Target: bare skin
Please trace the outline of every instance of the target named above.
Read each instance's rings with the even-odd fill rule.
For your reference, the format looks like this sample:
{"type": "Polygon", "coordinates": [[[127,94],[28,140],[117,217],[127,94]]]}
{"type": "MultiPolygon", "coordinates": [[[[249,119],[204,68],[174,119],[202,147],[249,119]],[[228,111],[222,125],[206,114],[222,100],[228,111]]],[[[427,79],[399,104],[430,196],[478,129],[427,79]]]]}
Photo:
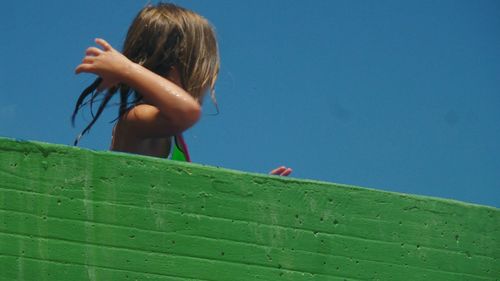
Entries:
{"type": "MultiPolygon", "coordinates": [[[[111,150],[151,156],[163,158],[167,158],[171,150],[171,136],[163,137],[147,137],[137,136],[136,132],[128,128],[126,124],[133,117],[127,116],[130,114],[137,114],[131,112],[136,112],[139,110],[151,110],[151,105],[144,103],[139,105],[138,105],[119,119],[116,125],[113,129],[113,132],[110,149],[111,150]]],[[[177,85],[180,85],[180,78],[177,71],[174,67],[166,79],[177,85]]]]}
{"type": "Polygon", "coordinates": [[[180,80],[176,71],[172,71],[171,80],[161,76],[133,62],[112,47],[103,39],[94,40],[102,49],[91,47],[87,49],[85,57],[75,71],[78,74],[83,72],[96,74],[104,80],[100,88],[101,91],[120,82],[128,85],[142,94],[145,102],[134,107],[121,117],[113,131],[111,150],[161,157],[166,158],[170,150],[170,138],[184,131],[193,125],[200,119],[201,107],[195,99],[178,85],[180,80]]]}
{"type": "MultiPolygon", "coordinates": [[[[200,119],[201,109],[199,104],[189,93],[182,89],[178,72],[174,67],[168,77],[163,77],[133,62],[112,47],[109,43],[102,39],[95,39],[95,43],[103,48],[89,47],[86,52],[81,64],[75,69],[75,73],[92,73],[99,76],[104,80],[98,90],[103,90],[119,83],[123,83],[140,92],[143,97],[144,102],[135,106],[126,113],[121,116],[113,130],[111,145],[111,150],[165,158],[169,155],[172,137],[181,133],[196,123],[200,119]]],[[[288,176],[293,170],[283,166],[271,171],[271,175],[288,176]]]]}
{"type": "Polygon", "coordinates": [[[274,175],[283,176],[287,176],[289,175],[294,171],[290,168],[288,168],[284,166],[281,166],[271,171],[269,174],[274,175]]]}

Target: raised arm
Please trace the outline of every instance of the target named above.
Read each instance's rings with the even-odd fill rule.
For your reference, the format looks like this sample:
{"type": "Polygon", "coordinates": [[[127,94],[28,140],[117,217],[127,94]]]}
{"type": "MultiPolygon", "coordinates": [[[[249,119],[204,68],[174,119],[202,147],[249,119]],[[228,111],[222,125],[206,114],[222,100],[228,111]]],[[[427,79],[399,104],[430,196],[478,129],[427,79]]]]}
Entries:
{"type": "Polygon", "coordinates": [[[196,123],[200,117],[201,109],[197,101],[188,93],[173,82],[131,61],[115,49],[103,39],[94,40],[102,49],[91,47],[87,49],[86,54],[82,62],[74,71],[78,74],[83,72],[96,74],[102,78],[103,82],[98,90],[103,90],[119,83],[124,83],[143,95],[145,103],[137,106],[125,114],[122,119],[127,122],[122,122],[127,130],[142,138],[171,136],[182,132],[196,123]]]}

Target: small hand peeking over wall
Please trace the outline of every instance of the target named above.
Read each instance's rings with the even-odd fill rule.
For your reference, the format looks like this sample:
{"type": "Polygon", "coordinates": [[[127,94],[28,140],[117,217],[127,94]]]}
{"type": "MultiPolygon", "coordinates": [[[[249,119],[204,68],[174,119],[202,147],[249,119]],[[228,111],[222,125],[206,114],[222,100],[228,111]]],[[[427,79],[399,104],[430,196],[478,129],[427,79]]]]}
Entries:
{"type": "Polygon", "coordinates": [[[290,175],[291,174],[293,170],[284,166],[281,166],[275,169],[270,172],[271,175],[286,176],[290,175]]]}

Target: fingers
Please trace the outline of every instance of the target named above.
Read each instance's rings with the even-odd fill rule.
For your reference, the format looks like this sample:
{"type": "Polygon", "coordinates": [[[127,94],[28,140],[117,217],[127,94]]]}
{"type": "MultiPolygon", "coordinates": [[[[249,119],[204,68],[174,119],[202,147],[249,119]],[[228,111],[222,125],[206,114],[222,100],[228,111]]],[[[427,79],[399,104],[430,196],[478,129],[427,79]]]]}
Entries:
{"type": "Polygon", "coordinates": [[[103,51],[108,51],[113,49],[111,45],[106,41],[105,40],[100,38],[96,38],[95,41],[95,43],[102,47],[105,50],[103,51]]]}
{"type": "Polygon", "coordinates": [[[82,63],[76,67],[78,68],[75,69],[75,73],[78,74],[82,72],[92,72],[92,64],[94,63],[95,59],[95,57],[93,56],[87,56],[82,59],[82,63]]]}
{"type": "Polygon", "coordinates": [[[281,166],[275,169],[270,172],[271,175],[286,176],[290,175],[293,171],[291,168],[287,168],[283,166],[281,166]]]}
{"type": "Polygon", "coordinates": [[[78,65],[75,70],[75,74],[79,74],[83,72],[92,72],[92,65],[87,63],[83,63],[79,65],[78,65]]]}
{"type": "Polygon", "coordinates": [[[91,47],[87,48],[87,49],[85,53],[88,56],[97,56],[103,53],[104,52],[100,49],[95,47],[91,47]]]}
{"type": "Polygon", "coordinates": [[[293,170],[291,168],[287,168],[285,171],[280,174],[280,176],[287,176],[291,174],[293,170]]]}
{"type": "Polygon", "coordinates": [[[279,167],[271,171],[270,174],[275,175],[279,175],[284,171],[286,170],[286,167],[282,166],[279,167]]]}
{"type": "Polygon", "coordinates": [[[87,56],[82,59],[82,63],[90,64],[94,63],[95,59],[95,58],[91,56],[87,56]]]}
{"type": "Polygon", "coordinates": [[[102,47],[104,49],[102,50],[96,47],[90,47],[86,49],[85,54],[86,55],[82,60],[82,64],[81,64],[75,69],[75,73],[78,74],[84,72],[92,72],[93,68],[92,65],[95,61],[98,56],[102,54],[106,51],[113,50],[113,49],[109,43],[103,39],[99,38],[95,38],[95,43],[102,47]]]}

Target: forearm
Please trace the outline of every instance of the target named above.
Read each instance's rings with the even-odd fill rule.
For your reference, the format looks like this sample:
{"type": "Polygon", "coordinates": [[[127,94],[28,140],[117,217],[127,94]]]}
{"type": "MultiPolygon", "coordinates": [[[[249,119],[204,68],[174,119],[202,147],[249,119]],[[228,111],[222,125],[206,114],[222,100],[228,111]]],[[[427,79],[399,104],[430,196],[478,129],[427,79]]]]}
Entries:
{"type": "Polygon", "coordinates": [[[75,73],[78,74],[83,72],[96,74],[102,78],[102,82],[101,89],[105,89],[119,82],[126,84],[138,92],[143,96],[145,103],[149,104],[148,110],[138,110],[129,116],[130,125],[135,125],[136,132],[145,131],[144,136],[148,136],[161,131],[178,133],[183,131],[193,125],[199,119],[201,110],[200,106],[196,100],[188,93],[180,87],[171,81],[131,61],[122,54],[114,49],[105,40],[97,38],[95,42],[104,49],[89,47],[86,51],[86,55],[79,66],[75,69],[75,73]]]}
{"type": "Polygon", "coordinates": [[[171,81],[149,70],[140,65],[131,62],[126,68],[122,76],[122,82],[128,85],[141,94],[146,102],[158,108],[163,117],[173,126],[187,129],[199,120],[201,108],[197,101],[186,91],[171,81]]]}

